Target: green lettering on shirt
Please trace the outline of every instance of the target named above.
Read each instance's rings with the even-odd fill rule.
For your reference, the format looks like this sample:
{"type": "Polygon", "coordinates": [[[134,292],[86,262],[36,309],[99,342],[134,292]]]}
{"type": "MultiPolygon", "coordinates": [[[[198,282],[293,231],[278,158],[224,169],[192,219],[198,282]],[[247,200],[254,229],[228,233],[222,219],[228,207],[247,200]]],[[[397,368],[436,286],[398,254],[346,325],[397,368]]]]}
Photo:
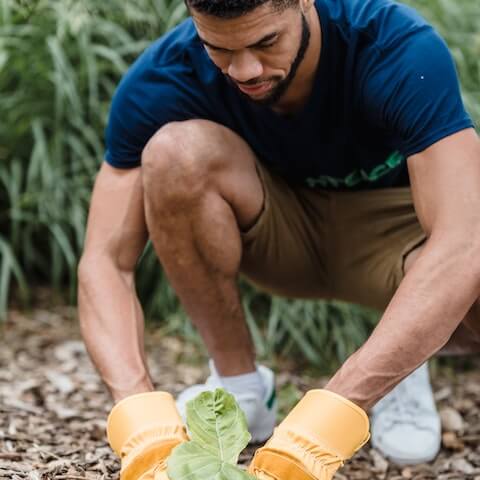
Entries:
{"type": "Polygon", "coordinates": [[[405,157],[397,151],[395,151],[388,157],[384,163],[378,165],[368,172],[363,169],[359,169],[355,170],[342,179],[325,175],[317,177],[310,177],[306,179],[307,185],[312,188],[337,188],[344,186],[352,188],[362,182],[375,182],[395,169],[404,161],[405,157]]]}

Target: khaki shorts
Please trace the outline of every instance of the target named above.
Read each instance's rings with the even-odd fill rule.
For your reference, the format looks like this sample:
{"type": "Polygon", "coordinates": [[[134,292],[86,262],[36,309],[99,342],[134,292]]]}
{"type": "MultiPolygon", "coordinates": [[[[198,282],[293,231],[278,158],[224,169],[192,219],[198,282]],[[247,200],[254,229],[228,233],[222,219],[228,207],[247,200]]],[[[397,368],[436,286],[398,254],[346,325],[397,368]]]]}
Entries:
{"type": "Polygon", "coordinates": [[[243,233],[243,252],[241,272],[261,289],[277,295],[298,298],[313,298],[336,299],[352,302],[383,310],[389,302],[404,275],[403,268],[405,257],[426,238],[416,216],[409,187],[382,189],[362,191],[331,191],[292,187],[259,165],[258,169],[264,187],[265,197],[264,209],[256,223],[247,231],[243,233]]]}

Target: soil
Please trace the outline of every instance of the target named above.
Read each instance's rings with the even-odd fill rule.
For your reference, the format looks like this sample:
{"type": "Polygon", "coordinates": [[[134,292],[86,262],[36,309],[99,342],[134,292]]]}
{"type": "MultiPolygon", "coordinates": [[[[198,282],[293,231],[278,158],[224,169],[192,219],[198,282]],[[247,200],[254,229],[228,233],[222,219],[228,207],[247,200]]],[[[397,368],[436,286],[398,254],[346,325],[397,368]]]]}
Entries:
{"type": "MultiPolygon", "coordinates": [[[[0,326],[0,335],[3,339],[0,355],[0,478],[12,480],[42,480],[119,479],[119,462],[107,444],[105,435],[106,417],[112,406],[112,401],[90,362],[80,337],[74,309],[70,307],[59,307],[52,309],[29,312],[11,311],[5,323],[0,326]]],[[[385,479],[393,480],[410,479],[446,479],[480,480],[480,364],[474,359],[473,364],[479,367],[464,371],[445,367],[437,368],[433,376],[435,396],[443,418],[444,426],[442,451],[434,462],[410,467],[398,467],[390,463],[367,444],[336,476],[336,480],[385,479]]],[[[195,348],[177,338],[165,337],[157,330],[147,332],[147,350],[152,374],[157,382],[157,388],[176,394],[186,386],[202,381],[207,373],[206,364],[195,348]]],[[[278,368],[277,385],[281,393],[284,411],[288,409],[294,393],[321,386],[327,379],[304,375],[289,362],[283,362],[278,368]]],[[[241,461],[247,464],[255,448],[250,446],[241,456],[241,461]]]]}

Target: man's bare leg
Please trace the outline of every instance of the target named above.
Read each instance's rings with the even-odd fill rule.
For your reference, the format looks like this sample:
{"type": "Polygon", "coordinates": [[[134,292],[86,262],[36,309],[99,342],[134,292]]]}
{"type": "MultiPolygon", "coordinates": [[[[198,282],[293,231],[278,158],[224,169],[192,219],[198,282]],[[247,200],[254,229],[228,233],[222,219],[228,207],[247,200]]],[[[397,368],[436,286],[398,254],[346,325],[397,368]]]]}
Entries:
{"type": "Polygon", "coordinates": [[[201,120],[169,123],[153,137],[143,152],[142,171],[147,225],[156,252],[171,283],[192,321],[198,329],[220,374],[225,376],[236,375],[254,370],[255,353],[246,323],[237,285],[237,278],[242,252],[240,232],[253,224],[262,210],[264,198],[263,188],[255,167],[256,159],[254,153],[242,139],[230,130],[212,122],[201,120]]]}

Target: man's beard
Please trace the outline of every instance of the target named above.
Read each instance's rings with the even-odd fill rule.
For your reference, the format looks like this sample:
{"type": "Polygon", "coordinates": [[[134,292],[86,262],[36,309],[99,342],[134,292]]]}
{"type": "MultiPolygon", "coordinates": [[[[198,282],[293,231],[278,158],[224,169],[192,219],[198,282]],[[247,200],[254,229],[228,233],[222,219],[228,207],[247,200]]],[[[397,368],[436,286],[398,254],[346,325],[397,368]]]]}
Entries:
{"type": "MultiPolygon", "coordinates": [[[[265,97],[258,99],[254,99],[239,89],[236,83],[229,77],[227,77],[230,82],[234,84],[241,95],[258,104],[269,106],[275,105],[285,93],[296,76],[299,67],[304,58],[310,42],[311,33],[308,23],[304,14],[302,12],[301,16],[302,24],[302,28],[300,44],[295,58],[291,65],[289,72],[285,78],[272,77],[266,81],[277,83],[265,97]]],[[[253,86],[258,83],[264,83],[264,81],[252,80],[254,81],[242,83],[246,86],[253,86]]]]}

